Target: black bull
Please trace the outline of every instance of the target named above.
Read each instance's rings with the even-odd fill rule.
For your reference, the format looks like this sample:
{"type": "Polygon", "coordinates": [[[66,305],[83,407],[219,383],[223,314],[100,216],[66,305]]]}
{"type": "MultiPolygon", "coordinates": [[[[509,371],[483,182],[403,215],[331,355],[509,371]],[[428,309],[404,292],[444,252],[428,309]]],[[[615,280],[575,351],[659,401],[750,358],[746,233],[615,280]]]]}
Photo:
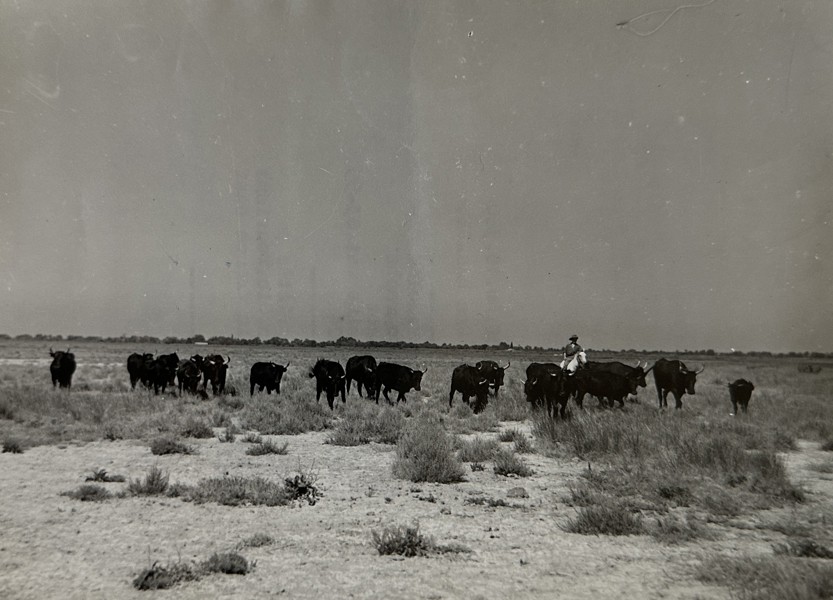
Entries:
{"type": "Polygon", "coordinates": [[[349,394],[352,381],[355,381],[357,390],[360,397],[362,396],[362,388],[363,386],[369,398],[374,398],[376,395],[377,380],[376,373],[378,367],[376,359],[372,356],[368,355],[362,356],[354,356],[349,358],[346,364],[346,391],[349,394]]]}
{"type": "Polygon", "coordinates": [[[449,408],[451,407],[455,392],[460,392],[464,403],[471,406],[475,415],[483,411],[488,403],[488,394],[490,383],[488,379],[483,376],[480,369],[466,364],[462,364],[455,368],[452,374],[451,386],[449,396],[449,408]],[[474,395],[475,401],[472,406],[469,399],[474,395]]]}
{"type": "Polygon", "coordinates": [[[481,360],[474,365],[482,377],[486,378],[490,387],[494,390],[494,394],[497,399],[499,390],[504,384],[505,370],[511,366],[511,361],[504,367],[500,367],[497,362],[489,360],[481,360]]]}
{"type": "Polygon", "coordinates": [[[579,369],[573,375],[566,377],[565,385],[570,395],[574,395],[576,404],[579,408],[583,408],[583,399],[585,395],[589,394],[599,399],[601,404],[605,406],[605,399],[612,408],[614,402],[618,402],[620,406],[624,406],[624,398],[629,394],[635,394],[637,387],[636,381],[615,373],[602,370],[586,369],[579,369]]]}
{"type": "Polygon", "coordinates": [[[604,362],[587,361],[585,368],[597,371],[601,371],[613,373],[624,377],[637,386],[644,388],[647,386],[646,379],[647,374],[654,368],[652,367],[645,370],[647,366],[647,361],[644,367],[638,361],[636,366],[632,367],[618,361],[604,362]]]}
{"type": "Polygon", "coordinates": [[[250,369],[250,396],[253,396],[255,387],[258,387],[261,393],[265,388],[268,395],[273,391],[280,395],[280,385],[282,378],[290,363],[288,362],[285,366],[277,364],[273,362],[255,362],[250,369]]]}
{"type": "Polygon", "coordinates": [[[686,393],[694,395],[695,391],[696,375],[704,371],[704,366],[696,371],[690,371],[682,361],[661,358],[654,364],[654,377],[660,408],[667,406],[667,396],[669,392],[674,395],[677,410],[682,408],[682,396],[686,393]]]}
{"type": "Polygon", "coordinates": [[[559,415],[565,419],[567,415],[567,402],[569,397],[565,382],[566,377],[559,365],[552,363],[531,363],[526,370],[526,379],[524,383],[524,391],[528,402],[536,409],[546,409],[548,416],[553,417],[559,415]]]}
{"type": "Polygon", "coordinates": [[[316,401],[319,401],[322,391],[326,393],[329,409],[334,410],[334,400],[337,393],[341,395],[342,402],[346,404],[345,377],[345,373],[343,367],[337,362],[330,361],[325,359],[319,359],[315,364],[309,374],[309,378],[316,378],[316,401]]]}
{"type": "Polygon", "coordinates": [[[70,352],[69,347],[66,352],[62,351],[55,352],[50,347],[50,355],[53,359],[50,367],[50,371],[53,387],[58,386],[62,388],[70,389],[72,378],[76,368],[76,363],[74,354],[70,352]]]}
{"type": "Polygon", "coordinates": [[[738,414],[738,404],[744,413],[746,413],[754,386],[752,382],[744,379],[738,379],[728,385],[730,395],[730,399],[733,407],[733,414],[738,414]]]}
{"type": "Polygon", "coordinates": [[[379,362],[377,369],[377,386],[375,396],[376,403],[378,404],[379,394],[382,393],[389,404],[393,404],[388,395],[389,390],[394,390],[398,393],[397,402],[402,401],[407,401],[405,394],[411,390],[421,391],[421,384],[422,376],[427,370],[423,371],[415,370],[405,366],[393,363],[379,362]]]}

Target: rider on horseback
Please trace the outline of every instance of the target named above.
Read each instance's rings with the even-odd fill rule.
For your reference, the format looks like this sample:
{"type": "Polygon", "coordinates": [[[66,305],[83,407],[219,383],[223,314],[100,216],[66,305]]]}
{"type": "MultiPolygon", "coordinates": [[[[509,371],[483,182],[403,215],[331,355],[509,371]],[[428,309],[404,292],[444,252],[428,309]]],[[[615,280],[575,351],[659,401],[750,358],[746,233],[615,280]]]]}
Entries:
{"type": "Polygon", "coordinates": [[[565,346],[563,353],[563,359],[560,364],[561,368],[572,374],[579,368],[585,365],[587,361],[586,354],[581,345],[577,343],[578,338],[575,334],[569,337],[570,343],[565,346]]]}

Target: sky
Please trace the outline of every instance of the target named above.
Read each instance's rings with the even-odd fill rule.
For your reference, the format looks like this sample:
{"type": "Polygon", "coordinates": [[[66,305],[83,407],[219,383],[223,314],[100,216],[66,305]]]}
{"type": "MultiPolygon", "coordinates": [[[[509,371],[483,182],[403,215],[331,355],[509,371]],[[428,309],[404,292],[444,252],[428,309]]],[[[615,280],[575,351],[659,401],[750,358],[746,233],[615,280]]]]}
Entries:
{"type": "Polygon", "coordinates": [[[336,338],[559,346],[574,332],[589,349],[833,351],[833,3],[808,0],[627,0],[447,1],[105,1],[3,0],[0,4],[0,333],[187,336],[196,334],[325,339],[336,338]]]}

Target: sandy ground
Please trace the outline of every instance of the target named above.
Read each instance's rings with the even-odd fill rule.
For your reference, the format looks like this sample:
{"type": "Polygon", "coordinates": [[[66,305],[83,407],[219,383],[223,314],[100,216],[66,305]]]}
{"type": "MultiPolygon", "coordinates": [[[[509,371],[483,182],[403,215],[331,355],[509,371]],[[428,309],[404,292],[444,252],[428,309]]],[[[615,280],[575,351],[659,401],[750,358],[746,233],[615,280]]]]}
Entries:
{"type": "MultiPolygon", "coordinates": [[[[327,433],[310,433],[298,436],[266,436],[289,443],[289,455],[246,456],[247,443],[223,443],[216,439],[188,441],[199,449],[195,455],[153,456],[145,443],[126,441],[34,447],[21,454],[0,454],[0,599],[172,597],[181,598],[550,598],[729,598],[729,590],[697,583],[692,572],[701,559],[716,552],[751,554],[771,553],[771,544],[785,539],[781,534],[754,525],[778,514],[745,516],[738,527],[716,527],[716,540],[666,547],[648,536],[602,537],[567,534],[558,526],[576,512],[564,500],[586,464],[525,455],[536,475],[522,479],[496,476],[491,469],[469,473],[467,482],[452,485],[416,484],[391,477],[392,446],[339,447],[323,444],[327,433]],[[132,478],[143,477],[153,464],[169,472],[171,482],[194,483],[205,477],[227,474],[259,475],[280,481],[301,467],[315,469],[324,497],[313,507],[226,507],[214,504],[197,505],[174,498],[123,498],[99,503],[81,502],[59,494],[79,487],[94,468],[132,478]],[[226,550],[260,532],[274,537],[274,544],[239,551],[257,565],[247,576],[214,575],[164,591],[140,592],[131,587],[132,578],[153,562],[197,561],[226,550]],[[380,557],[371,543],[371,530],[415,522],[438,542],[463,544],[473,552],[426,558],[380,557]],[[479,494],[508,502],[518,507],[490,507],[465,503],[465,499],[479,494]],[[521,485],[529,497],[508,497],[509,491],[521,485]]],[[[803,443],[800,450],[785,457],[791,475],[811,492],[810,501],[799,509],[813,513],[828,505],[833,492],[829,477],[807,468],[826,457],[813,444],[803,443]]],[[[116,493],[125,483],[102,484],[116,493]]]]}

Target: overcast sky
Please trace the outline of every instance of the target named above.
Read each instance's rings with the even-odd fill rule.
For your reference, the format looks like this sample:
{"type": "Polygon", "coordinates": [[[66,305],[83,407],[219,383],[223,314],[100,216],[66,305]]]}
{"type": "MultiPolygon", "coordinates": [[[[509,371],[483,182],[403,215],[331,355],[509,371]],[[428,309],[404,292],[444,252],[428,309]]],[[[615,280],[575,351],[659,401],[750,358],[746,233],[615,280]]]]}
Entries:
{"type": "Polygon", "coordinates": [[[680,0],[541,1],[330,1],[240,2],[19,0],[0,2],[0,333],[219,335],[329,339],[345,335],[361,339],[562,345],[573,332],[590,348],[833,350],[833,2],[802,0],[715,0],[681,6],[680,0]]]}

